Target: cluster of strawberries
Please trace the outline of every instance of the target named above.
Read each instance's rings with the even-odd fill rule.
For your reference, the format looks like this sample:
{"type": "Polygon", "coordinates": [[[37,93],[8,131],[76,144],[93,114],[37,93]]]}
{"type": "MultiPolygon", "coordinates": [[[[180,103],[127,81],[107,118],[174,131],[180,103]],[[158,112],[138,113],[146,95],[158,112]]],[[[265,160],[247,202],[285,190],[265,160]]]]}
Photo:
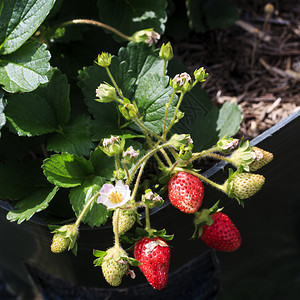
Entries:
{"type": "MultiPolygon", "coordinates": [[[[218,208],[218,201],[212,208],[199,210],[202,204],[204,193],[202,181],[191,173],[179,171],[168,181],[168,191],[169,199],[172,205],[184,213],[190,214],[194,214],[195,233],[193,237],[200,237],[206,245],[219,251],[230,252],[237,250],[241,244],[241,237],[238,230],[229,217],[218,208]]],[[[155,229],[153,235],[144,237],[135,243],[134,248],[134,257],[139,262],[138,266],[145,276],[152,287],[159,290],[165,287],[167,282],[170,259],[170,248],[163,237],[155,236],[155,229]]],[[[228,178],[224,184],[219,186],[220,189],[232,198],[236,198],[239,202],[252,196],[259,191],[264,183],[265,179],[262,175],[241,171],[233,174],[228,178]]],[[[107,281],[112,285],[119,285],[122,278],[121,274],[128,272],[129,267],[124,271],[124,264],[114,264],[114,272],[111,264],[102,264],[103,273],[107,281]]],[[[255,171],[272,160],[273,156],[271,153],[256,147],[249,147],[254,154],[261,153],[260,160],[253,160],[248,166],[250,171],[255,171]]],[[[136,219],[136,214],[129,214],[125,209],[119,217],[119,232],[123,233],[133,226],[136,219]]],[[[112,261],[108,256],[105,260],[112,261]]]]}

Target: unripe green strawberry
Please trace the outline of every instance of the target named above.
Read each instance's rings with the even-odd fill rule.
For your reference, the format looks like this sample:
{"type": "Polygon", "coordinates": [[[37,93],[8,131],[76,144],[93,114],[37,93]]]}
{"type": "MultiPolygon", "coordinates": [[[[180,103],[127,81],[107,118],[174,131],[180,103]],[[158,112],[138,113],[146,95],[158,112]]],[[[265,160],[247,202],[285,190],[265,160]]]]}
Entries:
{"type": "Polygon", "coordinates": [[[259,169],[270,162],[273,158],[273,154],[260,148],[253,146],[252,148],[251,146],[251,151],[253,159],[253,161],[249,166],[251,172],[255,171],[259,169]]]}
{"type": "Polygon", "coordinates": [[[122,248],[113,247],[107,250],[107,254],[104,256],[103,261],[101,266],[103,275],[105,279],[110,285],[114,286],[118,286],[121,284],[123,276],[128,272],[129,268],[128,262],[122,259],[121,257],[127,257],[126,253],[122,248]]]}
{"type": "Polygon", "coordinates": [[[245,199],[249,198],[259,191],[262,187],[265,181],[265,180],[264,176],[258,174],[248,173],[239,173],[241,174],[234,175],[230,181],[229,182],[227,188],[229,195],[239,199],[245,199]]]}
{"type": "MultiPolygon", "coordinates": [[[[118,232],[119,234],[123,234],[132,228],[133,225],[135,224],[137,216],[136,212],[133,210],[121,210],[119,211],[118,228],[118,232]]],[[[116,210],[113,215],[113,223],[114,225],[115,221],[117,215],[116,210]]]]}
{"type": "Polygon", "coordinates": [[[54,253],[60,253],[65,251],[68,247],[70,243],[69,239],[65,237],[64,237],[59,233],[55,233],[57,234],[54,234],[51,246],[51,251],[54,253]]]}

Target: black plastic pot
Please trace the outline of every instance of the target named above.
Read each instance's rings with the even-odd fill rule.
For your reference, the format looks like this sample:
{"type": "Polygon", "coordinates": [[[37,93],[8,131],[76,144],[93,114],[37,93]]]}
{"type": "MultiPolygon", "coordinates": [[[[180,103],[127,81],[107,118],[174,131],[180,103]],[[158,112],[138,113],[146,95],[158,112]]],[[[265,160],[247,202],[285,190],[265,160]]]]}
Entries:
{"type": "MultiPolygon", "coordinates": [[[[107,249],[113,244],[111,226],[91,229],[83,226],[80,229],[79,249],[77,258],[72,253],[52,254],[49,248],[52,236],[46,224],[38,217],[34,217],[29,221],[19,225],[6,221],[5,216],[10,207],[1,200],[0,219],[1,246],[0,251],[0,267],[3,277],[17,293],[21,290],[30,293],[34,285],[38,286],[46,299],[114,299],[119,296],[123,299],[135,299],[134,297],[165,299],[214,299],[218,293],[218,299],[281,299],[272,297],[273,293],[282,294],[283,299],[292,299],[297,288],[292,289],[292,285],[296,283],[300,268],[296,269],[295,260],[300,257],[296,246],[300,239],[299,228],[300,201],[298,189],[299,175],[299,153],[300,111],[273,127],[252,141],[252,145],[256,145],[274,153],[275,158],[273,162],[258,171],[267,178],[264,188],[251,199],[247,200],[244,209],[234,201],[217,191],[208,187],[205,190],[205,208],[209,206],[219,199],[223,208],[240,230],[243,240],[241,248],[235,253],[217,253],[219,263],[214,251],[210,251],[200,240],[189,240],[193,230],[193,218],[180,212],[172,206],[167,204],[152,215],[151,222],[154,227],[159,229],[163,226],[170,233],[175,233],[175,237],[171,244],[171,255],[170,278],[165,289],[159,292],[152,289],[146,282],[144,276],[136,269],[137,279],[125,278],[121,286],[115,289],[109,288],[102,276],[100,268],[94,268],[92,264],[93,260],[92,249],[107,249]],[[279,260],[286,280],[284,286],[267,280],[279,260]],[[292,274],[286,274],[287,263],[292,263],[290,270],[292,274]],[[285,289],[289,289],[289,298],[284,296],[285,289]],[[222,283],[220,283],[220,263],[222,271],[222,283]]],[[[206,172],[206,176],[221,183],[227,175],[227,165],[219,164],[206,172]]]]}

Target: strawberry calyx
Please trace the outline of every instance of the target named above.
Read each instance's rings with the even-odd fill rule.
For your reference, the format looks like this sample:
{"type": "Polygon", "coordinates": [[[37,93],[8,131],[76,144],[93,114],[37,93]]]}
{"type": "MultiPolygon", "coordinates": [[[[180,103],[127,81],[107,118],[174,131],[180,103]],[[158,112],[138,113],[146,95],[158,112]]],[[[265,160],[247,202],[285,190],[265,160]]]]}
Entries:
{"type": "Polygon", "coordinates": [[[64,241],[65,245],[65,250],[72,250],[73,254],[77,256],[77,243],[78,231],[78,227],[75,223],[73,224],[65,225],[60,227],[58,226],[50,226],[48,227],[52,230],[51,233],[54,233],[54,237],[58,236],[64,241]]]}
{"type": "Polygon", "coordinates": [[[195,229],[191,239],[200,238],[202,234],[203,230],[203,225],[208,225],[208,226],[212,225],[213,221],[212,217],[211,216],[215,213],[220,211],[224,208],[220,208],[218,207],[219,201],[217,201],[211,208],[207,209],[201,209],[198,213],[198,211],[194,213],[194,223],[195,229]]]}
{"type": "Polygon", "coordinates": [[[231,169],[229,169],[229,173],[228,178],[224,183],[223,186],[223,190],[229,197],[235,199],[243,208],[244,206],[244,201],[236,196],[233,192],[233,181],[236,176],[243,173],[243,167],[239,167],[235,172],[231,169]]]}
{"type": "Polygon", "coordinates": [[[237,150],[234,151],[231,157],[231,160],[232,162],[238,169],[241,168],[245,171],[248,172],[250,171],[250,167],[249,166],[253,161],[253,157],[252,150],[250,146],[250,142],[248,140],[246,141],[242,140],[244,139],[242,138],[239,146],[237,150]]]}
{"type": "Polygon", "coordinates": [[[136,227],[135,233],[132,233],[128,232],[124,234],[120,237],[122,241],[123,242],[132,245],[131,247],[126,250],[129,251],[133,250],[135,243],[136,243],[145,237],[149,238],[153,238],[158,237],[166,241],[169,241],[173,239],[174,235],[170,235],[166,234],[166,230],[164,229],[160,230],[152,229],[148,230],[138,227],[136,227]]]}

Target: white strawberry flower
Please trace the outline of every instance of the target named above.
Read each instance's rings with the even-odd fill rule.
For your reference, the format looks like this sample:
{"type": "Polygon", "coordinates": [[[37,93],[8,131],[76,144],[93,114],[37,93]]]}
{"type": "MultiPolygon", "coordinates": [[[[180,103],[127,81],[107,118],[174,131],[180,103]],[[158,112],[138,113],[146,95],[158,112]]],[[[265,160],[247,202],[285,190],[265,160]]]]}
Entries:
{"type": "Polygon", "coordinates": [[[103,185],[100,191],[100,195],[97,200],[97,203],[101,203],[107,207],[107,209],[112,209],[123,206],[125,204],[130,200],[131,192],[128,185],[123,184],[122,180],[118,180],[120,181],[117,181],[115,186],[111,184],[107,183],[103,185]]]}

